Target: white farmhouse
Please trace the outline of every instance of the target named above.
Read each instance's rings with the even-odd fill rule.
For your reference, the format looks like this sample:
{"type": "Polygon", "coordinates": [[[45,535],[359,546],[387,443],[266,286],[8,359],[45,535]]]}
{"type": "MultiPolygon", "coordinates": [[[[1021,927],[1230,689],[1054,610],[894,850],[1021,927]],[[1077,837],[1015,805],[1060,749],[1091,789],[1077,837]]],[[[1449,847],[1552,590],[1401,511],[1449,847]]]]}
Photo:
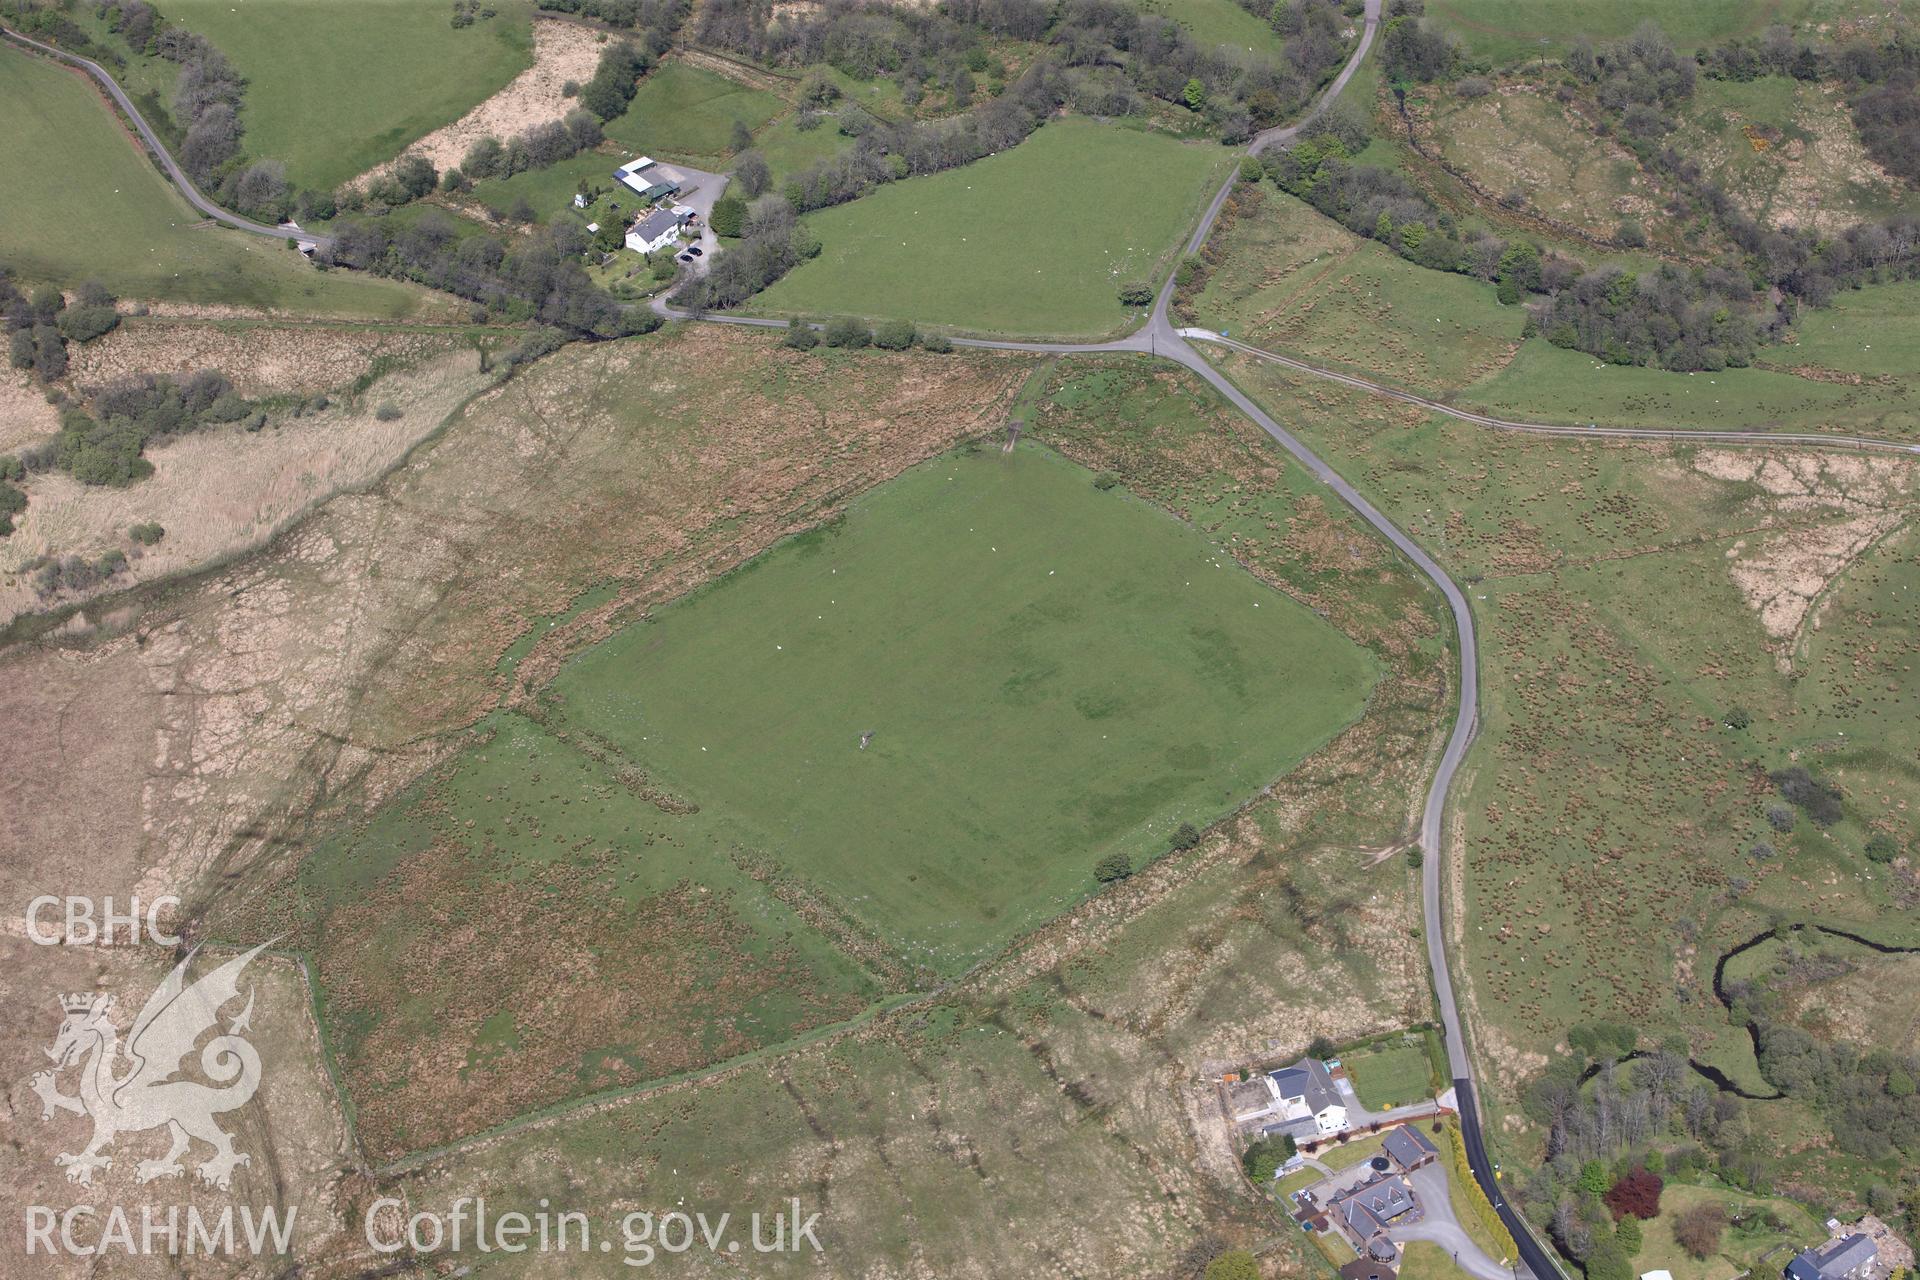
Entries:
{"type": "Polygon", "coordinates": [[[626,248],[645,254],[651,254],[674,245],[678,240],[682,220],[670,210],[656,210],[636,222],[627,232],[625,242],[626,248]]]}

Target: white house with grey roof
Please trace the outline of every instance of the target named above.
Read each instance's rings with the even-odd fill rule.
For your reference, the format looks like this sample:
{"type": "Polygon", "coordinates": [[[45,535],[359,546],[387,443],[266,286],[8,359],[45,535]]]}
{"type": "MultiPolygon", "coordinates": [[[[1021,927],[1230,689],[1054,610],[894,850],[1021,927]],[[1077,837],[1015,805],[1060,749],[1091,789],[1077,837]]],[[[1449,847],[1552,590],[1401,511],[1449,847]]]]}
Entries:
{"type": "Polygon", "coordinates": [[[1867,1280],[1873,1273],[1879,1252],[1873,1240],[1864,1234],[1854,1233],[1820,1247],[1805,1249],[1786,1266],[1785,1273],[1788,1280],[1867,1280]]]}
{"type": "Polygon", "coordinates": [[[626,248],[645,254],[651,254],[670,247],[677,242],[683,224],[681,218],[670,210],[661,209],[653,212],[640,219],[626,232],[625,241],[626,248]]]}
{"type": "Polygon", "coordinates": [[[1282,1118],[1290,1122],[1311,1121],[1311,1128],[1304,1136],[1322,1136],[1344,1131],[1348,1126],[1348,1114],[1345,1102],[1322,1061],[1311,1057],[1267,1074],[1282,1118]]]}
{"type": "Polygon", "coordinates": [[[1298,1142],[1315,1142],[1349,1127],[1347,1104],[1323,1062],[1309,1058],[1229,1086],[1229,1098],[1236,1125],[1255,1126],[1262,1136],[1288,1135],[1298,1142]]]}

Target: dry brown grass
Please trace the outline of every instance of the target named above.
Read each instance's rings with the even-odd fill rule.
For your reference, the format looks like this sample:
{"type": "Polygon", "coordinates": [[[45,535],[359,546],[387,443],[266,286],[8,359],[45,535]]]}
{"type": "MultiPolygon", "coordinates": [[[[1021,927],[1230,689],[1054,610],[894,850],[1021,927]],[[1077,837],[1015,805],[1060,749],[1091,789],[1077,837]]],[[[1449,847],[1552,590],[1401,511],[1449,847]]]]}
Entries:
{"type": "Polygon", "coordinates": [[[1539,212],[1602,236],[1611,236],[1620,218],[1650,219],[1658,213],[1658,192],[1627,151],[1611,141],[1597,137],[1580,117],[1550,96],[1543,85],[1508,81],[1492,94],[1437,110],[1428,140],[1437,141],[1446,157],[1490,192],[1523,191],[1539,212]]]}
{"type": "Polygon", "coordinates": [[[44,393],[28,374],[8,368],[0,370],[0,454],[10,453],[58,430],[58,411],[47,401],[44,393]]]}
{"type": "Polygon", "coordinates": [[[331,391],[349,384],[385,359],[410,364],[458,346],[460,338],[451,332],[409,331],[303,325],[185,323],[128,317],[116,330],[99,340],[70,347],[70,381],[84,388],[133,374],[185,374],[204,369],[218,369],[246,396],[331,391]]]}
{"type": "Polygon", "coordinates": [[[1767,224],[1802,227],[1822,234],[1835,234],[1866,217],[1875,216],[1901,203],[1901,184],[1872,161],[1854,127],[1843,93],[1833,85],[1795,83],[1785,101],[1768,98],[1779,82],[1765,85],[1709,85],[1708,98],[1723,105],[1699,104],[1673,140],[1685,155],[1696,159],[1744,213],[1767,224]],[[1767,119],[1750,119],[1747,110],[1759,110],[1767,119]]]}
{"type": "Polygon", "coordinates": [[[185,571],[261,545],[320,500],[376,478],[466,399],[487,384],[474,351],[456,351],[380,381],[359,401],[300,418],[282,415],[256,434],[228,425],[184,436],[147,450],[155,474],[126,488],[88,487],[61,473],[41,473],[27,480],[29,504],[11,537],[0,542],[0,622],[60,601],[42,600],[24,567],[41,555],[79,555],[92,558],[113,547],[132,556],[129,572],[110,584],[111,590],[185,571]],[[159,521],[167,535],[154,547],[139,548],[126,536],[129,525],[159,521]],[[379,422],[374,406],[389,401],[404,410],[399,420],[379,422]]]}
{"type": "MultiPolygon", "coordinates": [[[[434,131],[406,149],[425,156],[439,171],[458,165],[472,144],[488,134],[504,140],[531,127],[560,119],[579,104],[562,93],[563,84],[571,80],[583,85],[593,76],[602,47],[593,28],[554,19],[534,18],[534,64],[459,120],[434,131]]],[[[361,187],[390,168],[390,162],[359,176],[352,185],[361,187]]]]}
{"type": "Polygon", "coordinates": [[[1809,625],[1818,626],[1816,606],[1831,584],[1867,551],[1906,522],[1908,511],[1898,500],[1913,491],[1913,465],[1900,459],[1802,452],[1760,453],[1730,450],[1702,450],[1694,457],[1695,470],[1717,479],[1749,482],[1766,495],[1757,501],[1784,526],[1779,531],[1737,541],[1728,549],[1729,572],[1747,602],[1758,614],[1781,672],[1787,672],[1809,625]]]}
{"type": "MultiPolygon", "coordinates": [[[[300,972],[291,960],[262,955],[247,968],[245,980],[255,993],[251,1041],[263,1060],[260,1088],[248,1104],[217,1119],[251,1161],[235,1170],[230,1191],[199,1186],[191,1170],[210,1150],[196,1142],[184,1160],[186,1175],[144,1184],[136,1182],[136,1162],[161,1157],[168,1145],[164,1129],[118,1135],[110,1150],[112,1164],[87,1187],[69,1183],[53,1157],[82,1149],[92,1130],[86,1118],[62,1112],[43,1122],[40,1101],[27,1087],[31,1075],[50,1066],[41,1050],[52,1043],[63,1016],[55,997],[62,992],[106,991],[113,995],[112,1018],[122,1035],[174,959],[170,951],[154,947],[113,949],[32,945],[16,935],[0,937],[0,1011],[9,1031],[0,1041],[0,1070],[11,1084],[10,1170],[0,1190],[0,1209],[14,1225],[23,1222],[29,1205],[49,1206],[59,1213],[75,1203],[126,1207],[139,1243],[140,1205],[179,1206],[183,1224],[187,1205],[215,1218],[225,1207],[294,1211],[294,1249],[322,1261],[358,1240],[346,1214],[354,1154],[324,1068],[300,972]]],[[[0,1234],[0,1272],[10,1276],[88,1276],[103,1274],[101,1258],[26,1255],[26,1233],[16,1228],[0,1234]]],[[[115,1276],[156,1278],[183,1274],[181,1259],[113,1256],[110,1269],[115,1276]]],[[[192,1258],[192,1275],[237,1280],[260,1274],[259,1260],[243,1255],[237,1258],[192,1258]]],[[[98,1239],[104,1224],[97,1218],[77,1223],[76,1234],[83,1241],[98,1239]]],[[[196,977],[228,956],[204,954],[190,974],[196,977]]],[[[61,1090],[74,1093],[76,1072],[61,1074],[61,1090]]]]}
{"type": "MultiPolygon", "coordinates": [[[[175,591],[131,602],[92,633],[0,657],[0,717],[29,729],[0,742],[0,786],[26,823],[0,829],[0,875],[18,891],[48,862],[95,894],[204,889],[200,903],[263,875],[335,817],[380,801],[439,757],[447,734],[516,691],[493,672],[505,646],[590,584],[612,581],[628,606],[678,595],[955,440],[999,424],[1032,363],[1016,356],[800,356],[765,336],[705,328],[568,351],[481,399],[371,491],[338,497],[261,553],[175,591]]],[[[563,1183],[599,1223],[686,1196],[733,1208],[769,1207],[791,1193],[827,1210],[831,1268],[843,1274],[988,1276],[1050,1271],[1169,1274],[1184,1247],[1217,1230],[1240,1242],[1271,1232],[1270,1214],[1247,1195],[1193,1080],[1203,1054],[1261,1052],[1266,1038],[1381,1028],[1425,1003],[1406,879],[1391,864],[1371,871],[1325,825],[1331,807],[1373,846],[1405,824],[1438,718],[1387,711],[1393,701],[1444,700],[1444,673],[1428,669],[1418,686],[1382,684],[1364,720],[1207,845],[1097,899],[954,992],[946,1010],[905,1010],[833,1041],[483,1143],[381,1184],[419,1205],[563,1183]]],[[[1350,551],[1348,521],[1319,500],[1289,501],[1275,453],[1241,423],[1230,437],[1199,432],[1187,451],[1126,445],[1103,455],[1179,509],[1178,493],[1229,495],[1282,504],[1267,537],[1236,544],[1236,554],[1283,589],[1317,594],[1338,625],[1403,653],[1437,634],[1433,609],[1372,613],[1345,604],[1326,576],[1351,564],[1357,584],[1405,570],[1350,551]]],[[[519,668],[524,681],[612,625],[599,610],[547,638],[519,668]]],[[[356,1274],[355,1230],[318,1245],[314,1275],[356,1274]]],[[[603,1268],[551,1255],[528,1274],[619,1274],[618,1255],[603,1268]]],[[[334,1195],[364,1205],[367,1184],[347,1176],[334,1195]]],[[[5,1050],[24,1060],[41,1037],[15,1033],[5,1050]]]]}

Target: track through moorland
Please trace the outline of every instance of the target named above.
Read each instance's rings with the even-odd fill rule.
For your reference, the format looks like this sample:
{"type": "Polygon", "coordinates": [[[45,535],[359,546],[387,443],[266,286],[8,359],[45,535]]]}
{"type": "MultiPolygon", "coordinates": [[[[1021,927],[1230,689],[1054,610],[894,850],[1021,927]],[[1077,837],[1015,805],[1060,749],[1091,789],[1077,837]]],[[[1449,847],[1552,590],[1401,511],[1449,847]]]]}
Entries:
{"type": "MultiPolygon", "coordinates": [[[[1472,1065],[1453,987],[1446,949],[1448,928],[1443,895],[1446,863],[1443,823],[1451,788],[1477,730],[1478,653],[1473,615],[1465,593],[1435,560],[1311,449],[1246,395],[1190,342],[1209,344],[1490,429],[1577,438],[1683,441],[1762,446],[1788,445],[1920,453],[1920,444],[1851,436],[1562,425],[1513,421],[1468,411],[1372,380],[1312,365],[1201,329],[1175,326],[1169,313],[1176,280],[1168,274],[1143,325],[1123,338],[1102,342],[1038,342],[955,337],[956,346],[1057,355],[1136,353],[1171,360],[1193,371],[1311,472],[1432,581],[1444,597],[1453,620],[1459,662],[1455,716],[1425,800],[1421,821],[1423,929],[1470,1169],[1518,1245],[1519,1267],[1537,1280],[1558,1280],[1564,1273],[1518,1212],[1507,1202],[1485,1143],[1472,1065]]],[[[284,240],[288,231],[246,219],[220,207],[198,191],[110,73],[94,62],[0,27],[0,36],[79,68],[96,79],[137,131],[156,162],[194,208],[211,219],[251,234],[284,240]]],[[[1339,96],[1366,57],[1379,31],[1383,0],[1366,0],[1363,30],[1350,58],[1301,122],[1265,131],[1249,141],[1247,156],[1290,143],[1339,96]]],[[[658,299],[651,307],[664,318],[783,330],[788,322],[768,318],[684,312],[658,299]]],[[[1239,179],[1237,172],[1221,186],[1183,247],[1186,254],[1199,252],[1239,179]]],[[[331,239],[302,231],[301,238],[325,247],[331,239]]]]}

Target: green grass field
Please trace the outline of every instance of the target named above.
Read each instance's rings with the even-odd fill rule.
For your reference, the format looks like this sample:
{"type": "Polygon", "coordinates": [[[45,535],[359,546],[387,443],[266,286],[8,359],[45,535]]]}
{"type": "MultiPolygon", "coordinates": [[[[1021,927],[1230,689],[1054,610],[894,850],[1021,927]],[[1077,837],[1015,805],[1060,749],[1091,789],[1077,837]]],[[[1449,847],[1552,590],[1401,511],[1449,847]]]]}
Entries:
{"type": "Polygon", "coordinates": [[[1539,56],[1559,57],[1574,36],[1584,33],[1596,41],[1626,37],[1644,20],[1658,21],[1678,49],[1691,49],[1739,35],[1752,35],[1775,23],[1793,24],[1810,9],[1810,0],[1698,0],[1678,5],[1659,0],[1430,0],[1427,17],[1458,36],[1472,53],[1501,64],[1539,56]]]}
{"type": "Polygon", "coordinates": [[[450,7],[441,0],[334,0],[323,7],[300,0],[171,0],[166,16],[211,40],[248,80],[242,113],[248,154],[283,160],[294,184],[329,189],[394,156],[434,129],[455,121],[533,62],[529,0],[491,0],[498,15],[458,30],[449,25],[450,7]]]}
{"type": "Polygon", "coordinates": [[[1134,0],[1135,5],[1145,11],[1176,20],[1191,33],[1195,41],[1204,48],[1224,47],[1233,51],[1278,55],[1285,41],[1270,25],[1231,0],[1134,0]]]}
{"type": "MultiPolygon", "coordinates": [[[[1869,833],[1886,830],[1904,848],[1919,834],[1902,804],[1920,739],[1920,686],[1910,672],[1920,565],[1914,554],[1914,503],[1893,461],[1781,452],[1763,476],[1758,453],[1526,439],[1409,415],[1235,360],[1234,374],[1300,432],[1469,587],[1482,638],[1481,733],[1458,799],[1467,864],[1466,913],[1486,926],[1468,934],[1466,991],[1511,1098],[1526,1079],[1517,1054],[1548,1054],[1566,1027],[1599,1019],[1630,1021],[1650,1037],[1684,1033],[1701,1059],[1760,1089],[1751,1047],[1708,990],[1715,958],[1777,914],[1855,928],[1897,944],[1913,936],[1898,882],[1863,857],[1869,833]],[[1847,796],[1845,817],[1825,830],[1801,817],[1787,833],[1771,830],[1765,810],[1779,799],[1754,772],[1796,761],[1839,782],[1847,796]],[[1727,723],[1736,707],[1752,717],[1743,730],[1727,723]]],[[[1810,1184],[1859,1190],[1872,1174],[1798,1137],[1809,1116],[1799,1104],[1769,1104],[1750,1113],[1781,1150],[1793,1150],[1810,1184]]],[[[1858,390],[1771,375],[1824,390],[1858,390]]]]}
{"type": "Polygon", "coordinates": [[[1683,155],[1699,163],[1708,177],[1731,197],[1736,206],[1767,225],[1790,224],[1832,235],[1861,220],[1879,220],[1920,207],[1920,197],[1871,161],[1852,122],[1843,91],[1836,85],[1803,82],[1776,75],[1743,82],[1701,79],[1670,142],[1683,155]]]}
{"type": "Polygon", "coordinates": [[[742,85],[708,70],[677,61],[662,62],[644,78],[626,113],[606,123],[606,136],[634,152],[670,159],[684,158],[707,162],[717,161],[731,153],[730,139],[735,121],[743,122],[749,130],[758,130],[786,105],[776,94],[742,85]]]}
{"type": "Polygon", "coordinates": [[[1424,1241],[1412,1241],[1406,1247],[1398,1274],[1408,1280],[1465,1280],[1468,1274],[1438,1245],[1424,1241]]]}
{"type": "MultiPolygon", "coordinates": [[[[1128,356],[1046,362],[962,352],[949,359],[780,351],[776,337],[711,326],[674,326],[634,343],[577,344],[536,365],[450,427],[406,488],[420,509],[493,511],[481,548],[525,541],[498,585],[428,602],[441,632],[468,642],[460,658],[435,652],[433,680],[499,660],[511,619],[532,619],[540,644],[508,650],[509,683],[541,687],[575,609],[584,621],[609,602],[600,574],[667,579],[721,562],[742,517],[717,495],[768,493],[770,469],[809,477],[799,496],[748,503],[747,529],[796,518],[787,505],[848,492],[848,471],[949,403],[958,424],[1023,414],[1028,438],[1124,483],[1109,493],[1044,453],[974,459],[995,477],[1034,462],[1066,472],[1060,519],[1093,505],[1178,534],[1196,565],[1227,551],[1379,656],[1363,719],[1198,848],[1109,893],[981,975],[864,1022],[862,1031],[739,1062],[691,1083],[581,1109],[428,1159],[400,1175],[412,1205],[440,1210],[449,1188],[485,1188],[490,1209],[568,1204],[617,1242],[641,1170],[649,1204],[832,1205],[819,1234],[835,1274],[1028,1275],[1043,1247],[1051,1270],[1080,1275],[1170,1275],[1202,1234],[1272,1235],[1271,1209],[1249,1198],[1217,1197],[1197,1216],[1165,1196],[1164,1172],[1192,1159],[1192,1125],[1177,1092],[1139,1084],[1176,1052],[1182,1073],[1275,1036],[1361,1037],[1398,1025],[1428,998],[1409,938],[1419,919],[1404,865],[1352,856],[1395,837],[1424,778],[1445,696],[1446,633],[1432,592],[1304,471],[1189,374],[1128,356]],[[709,518],[666,519],[681,493],[709,518]],[[543,576],[562,572],[578,593],[555,600],[543,576]],[[553,448],[513,448],[545,423],[553,448]],[[744,487],[712,487],[714,468],[730,467],[744,487]]],[[[529,1110],[521,1079],[550,1084],[543,1106],[630,1068],[595,1051],[616,1047],[645,1067],[709,1021],[733,1042],[729,1002],[754,993],[768,971],[742,950],[788,925],[779,903],[831,909],[797,877],[752,881],[691,865],[714,848],[692,839],[724,821],[719,803],[673,815],[642,799],[646,781],[535,702],[545,739],[605,754],[602,774],[527,748],[522,715],[488,722],[497,737],[460,743],[450,770],[484,769],[419,806],[411,851],[367,889],[339,892],[331,926],[310,939],[329,1035],[372,1043],[355,1007],[385,1018],[442,1010],[438,1022],[389,1036],[418,1061],[406,1084],[384,1056],[341,1061],[366,1151],[392,1159],[394,1117],[414,1134],[470,1132],[529,1110]],[[630,893],[676,876],[689,887],[668,905],[698,912],[685,926],[666,913],[631,914],[630,893]],[[468,883],[501,875],[505,853],[517,876],[478,903],[468,883]],[[743,920],[709,933],[710,898],[743,920]]],[[[739,579],[662,611],[659,625],[697,620],[717,591],[767,592],[788,557],[837,582],[838,550],[860,539],[860,507],[837,534],[776,549],[739,579]]],[[[1020,583],[1063,585],[1070,544],[1032,575],[1008,576],[976,612],[980,628],[1000,627],[1020,583]]],[[[885,675],[927,637],[888,618],[871,643],[885,675]]],[[[781,991],[806,992],[811,951],[796,933],[781,991]]],[[[828,740],[858,766],[912,729],[886,720],[868,751],[828,740]]],[[[757,1274],[799,1276],[820,1266],[811,1253],[756,1261],[757,1274]]],[[[567,1261],[570,1277],[632,1274],[616,1255],[567,1261]]],[[[977,753],[989,771],[1019,742],[977,753]]],[[[740,821],[740,853],[767,847],[740,821]]],[[[498,1267],[468,1243],[461,1263],[498,1267]]],[[[1123,574],[1127,561],[1107,554],[1098,570],[1123,574]]]]}
{"type": "Polygon", "coordinates": [[[505,214],[521,197],[526,199],[540,221],[546,221],[558,214],[572,209],[572,198],[583,179],[595,187],[621,191],[611,176],[619,161],[597,152],[586,152],[542,169],[527,170],[507,178],[491,178],[475,182],[471,194],[473,199],[500,214],[505,214]]]}
{"type": "Polygon", "coordinates": [[[766,158],[775,178],[776,188],[802,171],[852,145],[853,140],[840,134],[832,119],[826,118],[814,128],[803,130],[797,126],[797,113],[789,113],[756,135],[755,147],[766,158]]]}
{"type": "Polygon", "coordinates": [[[820,257],[801,266],[758,298],[760,309],[779,314],[845,314],[901,318],[983,332],[1040,335],[1096,335],[1119,329],[1135,318],[1116,298],[1119,285],[1154,278],[1196,216],[1230,157],[1219,147],[1183,144],[1122,127],[1069,118],[1048,124],[1016,148],[958,169],[892,184],[857,201],[808,216],[825,247],[820,257]]]}
{"type": "MultiPolygon", "coordinates": [[[[1511,363],[1495,375],[1460,390],[1456,398],[1461,405],[1504,416],[1560,422],[1695,428],[1727,428],[1851,432],[1898,439],[1920,436],[1920,415],[1904,377],[1858,386],[1800,377],[1768,367],[1679,374],[1653,368],[1607,365],[1584,353],[1552,347],[1543,338],[1525,342],[1511,363]]],[[[1861,339],[1858,357],[1866,360],[1871,311],[1883,305],[1869,301],[1860,321],[1820,311],[1803,310],[1803,323],[1817,327],[1823,319],[1842,327],[1828,330],[1830,347],[1836,353],[1857,334],[1861,339]]],[[[1798,364],[1796,346],[1762,347],[1762,364],[1798,364]]],[[[1898,361],[1898,328],[1912,328],[1910,323],[1896,328],[1887,361],[1898,361]]]]}
{"type": "Polygon", "coordinates": [[[204,225],[131,140],[85,80],[9,47],[0,53],[0,145],[0,260],[22,278],[69,285],[96,278],[123,297],[215,304],[225,303],[348,318],[397,319],[415,314],[433,295],[409,285],[345,272],[321,273],[279,242],[204,225]]]}
{"type": "Polygon", "coordinates": [[[747,828],[700,840],[717,855],[741,839],[832,898],[912,962],[951,975],[1087,894],[1098,857],[1120,851],[1137,865],[1160,852],[1180,821],[1202,824],[1247,798],[1357,716],[1375,671],[1368,657],[1306,611],[1240,571],[1193,532],[1119,492],[1099,493],[1085,470],[1031,448],[956,455],[923,465],[855,506],[843,524],[814,532],[576,660],[554,683],[555,723],[606,741],[664,787],[747,828]]]}
{"type": "Polygon", "coordinates": [[[1807,365],[1879,378],[1911,379],[1915,374],[1914,344],[1920,341],[1920,282],[1908,281],[1840,293],[1828,309],[1802,309],[1794,330],[1796,342],[1762,349],[1758,359],[1763,365],[1786,367],[1807,365]]]}
{"type": "Polygon", "coordinates": [[[1781,1267],[1796,1250],[1823,1239],[1823,1230],[1803,1206],[1786,1198],[1758,1198],[1727,1188],[1702,1185],[1669,1185],[1662,1194],[1660,1216],[1644,1224],[1644,1245],[1633,1260],[1636,1270],[1665,1269],[1677,1280],[1728,1280],[1743,1273],[1760,1271],[1761,1254],[1786,1245],[1777,1258],[1781,1267]],[[1720,1203],[1730,1219],[1770,1210],[1784,1225],[1784,1230],[1728,1228],[1723,1235],[1720,1250],[1705,1260],[1693,1258],[1674,1238],[1672,1223],[1685,1210],[1706,1203],[1720,1203]]]}
{"type": "Polygon", "coordinates": [[[1264,186],[1240,195],[1243,212],[1223,234],[1226,252],[1191,309],[1198,323],[1264,349],[1424,390],[1454,389],[1499,366],[1517,341],[1525,317],[1521,308],[1500,306],[1489,286],[1464,276],[1421,268],[1373,241],[1355,235],[1293,197],[1264,186]]]}
{"type": "Polygon", "coordinates": [[[1379,1111],[1433,1097],[1432,1068],[1425,1046],[1419,1043],[1389,1042],[1363,1051],[1343,1055],[1342,1062],[1351,1077],[1360,1101],[1370,1110],[1379,1111]]]}
{"type": "MultiPolygon", "coordinates": [[[[332,1041],[368,1139],[389,1154],[426,1147],[559,1100],[676,1075],[801,1039],[961,971],[1098,890],[1092,863],[1116,851],[1138,866],[1165,852],[1180,821],[1201,825],[1249,800],[1365,711],[1382,663],[1309,610],[1246,573],[1211,537],[1040,446],[943,454],[859,499],[835,522],[787,541],[706,588],[625,627],[565,665],[526,711],[494,711],[448,760],[369,818],[326,834],[287,890],[288,909],[313,951],[332,1041]],[[539,991],[553,968],[587,954],[609,1002],[589,1021],[550,1017],[539,991]],[[434,1044],[468,1087],[457,1106],[437,1091],[421,1046],[434,1044]]],[[[497,670],[516,676],[530,646],[509,648],[497,670]]],[[[588,587],[571,608],[596,608],[608,597],[588,587]]]]}

